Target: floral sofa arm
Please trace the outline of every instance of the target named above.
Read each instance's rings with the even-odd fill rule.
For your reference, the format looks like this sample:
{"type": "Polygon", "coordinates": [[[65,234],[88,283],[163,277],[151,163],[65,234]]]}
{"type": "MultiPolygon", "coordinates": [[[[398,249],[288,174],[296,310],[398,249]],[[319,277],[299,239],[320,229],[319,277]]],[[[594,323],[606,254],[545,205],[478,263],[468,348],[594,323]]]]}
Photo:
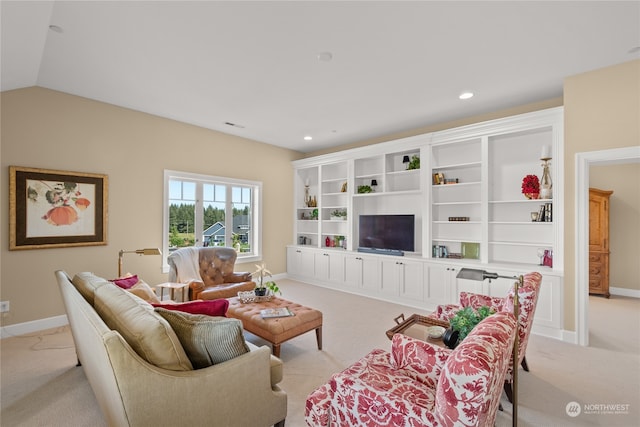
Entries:
{"type": "Polygon", "coordinates": [[[391,366],[395,369],[400,371],[404,374],[432,388],[435,388],[444,365],[452,350],[434,345],[425,341],[420,340],[401,334],[395,334],[392,339],[391,360],[391,366]]]}

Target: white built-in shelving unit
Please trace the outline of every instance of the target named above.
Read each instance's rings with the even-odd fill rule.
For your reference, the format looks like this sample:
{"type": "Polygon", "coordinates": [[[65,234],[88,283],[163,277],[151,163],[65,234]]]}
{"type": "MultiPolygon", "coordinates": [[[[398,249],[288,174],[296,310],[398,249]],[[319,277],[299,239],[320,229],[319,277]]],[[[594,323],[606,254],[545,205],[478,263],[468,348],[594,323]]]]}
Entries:
{"type": "Polygon", "coordinates": [[[456,301],[460,291],[465,290],[501,295],[509,288],[508,280],[479,285],[454,277],[461,267],[477,267],[511,276],[534,270],[543,272],[547,305],[538,303],[536,322],[546,335],[557,336],[562,326],[561,312],[563,265],[563,177],[556,165],[563,165],[563,108],[545,110],[343,151],[292,162],[295,172],[294,243],[288,249],[289,274],[296,278],[325,286],[428,309],[438,304],[456,301]],[[415,214],[415,250],[403,257],[361,253],[357,251],[359,216],[366,214],[415,214]],[[542,176],[541,154],[544,147],[550,147],[553,196],[547,200],[527,200],[521,191],[522,178],[528,174],[542,176]],[[539,212],[541,205],[548,205],[548,221],[532,221],[532,212],[539,212]],[[553,267],[541,266],[539,255],[544,249],[553,254],[553,267]],[[419,169],[408,170],[404,157],[419,156],[421,165],[419,169]],[[310,208],[305,202],[305,185],[318,203],[310,208]],[[374,191],[364,193],[357,191],[360,186],[370,186],[374,191]],[[332,217],[334,211],[346,212],[346,216],[332,217]]]}

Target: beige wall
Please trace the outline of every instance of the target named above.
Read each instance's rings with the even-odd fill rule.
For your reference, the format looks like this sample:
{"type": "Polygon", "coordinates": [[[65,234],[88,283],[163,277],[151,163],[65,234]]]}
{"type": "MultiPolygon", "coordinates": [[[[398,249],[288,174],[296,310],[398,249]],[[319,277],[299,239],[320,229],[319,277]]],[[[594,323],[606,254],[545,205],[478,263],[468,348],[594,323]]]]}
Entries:
{"type": "Polygon", "coordinates": [[[610,286],[640,291],[640,267],[638,245],[640,241],[640,163],[590,167],[589,186],[605,190],[613,190],[610,200],[610,286]]]}
{"type": "Polygon", "coordinates": [[[565,330],[575,330],[575,279],[575,221],[576,217],[575,206],[575,157],[576,153],[635,146],[640,145],[640,59],[570,77],[565,80],[564,87],[565,119],[565,166],[564,170],[565,188],[565,299],[565,330]]]}
{"type": "MultiPolygon", "coordinates": [[[[0,298],[11,302],[11,312],[1,320],[3,326],[61,315],[65,311],[52,272],[61,268],[72,274],[81,271],[91,271],[110,279],[117,275],[117,254],[120,249],[130,250],[145,247],[162,247],[163,170],[167,169],[259,181],[263,181],[264,218],[264,258],[274,274],[286,272],[286,245],[292,241],[292,170],[291,161],[300,157],[300,153],[58,92],[36,87],[1,93],[1,193],[2,233],[0,298]],[[10,165],[72,171],[103,173],[109,176],[109,211],[108,246],[8,251],[8,169],[10,165]]],[[[148,256],[144,257],[132,254],[125,257],[125,270],[140,274],[148,283],[159,283],[167,279],[161,271],[161,257],[148,256]]],[[[252,264],[237,266],[237,270],[253,271],[256,267],[252,264]]]]}

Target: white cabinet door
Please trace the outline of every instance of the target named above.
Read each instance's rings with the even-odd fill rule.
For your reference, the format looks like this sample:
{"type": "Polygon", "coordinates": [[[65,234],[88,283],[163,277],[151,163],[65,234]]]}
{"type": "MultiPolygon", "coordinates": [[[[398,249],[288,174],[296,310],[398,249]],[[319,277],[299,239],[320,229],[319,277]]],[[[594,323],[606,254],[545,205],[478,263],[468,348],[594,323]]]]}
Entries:
{"type": "Polygon", "coordinates": [[[456,292],[455,283],[455,275],[458,272],[452,267],[434,264],[425,264],[425,271],[424,275],[427,279],[426,281],[424,299],[429,309],[433,309],[438,305],[452,303],[452,295],[456,292]]]}
{"type": "Polygon", "coordinates": [[[552,335],[563,329],[563,320],[562,316],[563,300],[563,279],[558,276],[545,275],[544,272],[535,312],[533,328],[534,331],[546,335],[552,335]]]}
{"type": "Polygon", "coordinates": [[[314,261],[314,252],[300,248],[287,248],[287,268],[288,274],[302,278],[313,278],[315,274],[314,261]]]}
{"type": "Polygon", "coordinates": [[[473,293],[478,294],[489,295],[490,284],[487,280],[482,282],[465,279],[459,279],[455,278],[456,271],[454,275],[455,290],[454,297],[452,303],[458,304],[460,299],[459,296],[461,292],[473,293]]]}
{"type": "Polygon", "coordinates": [[[398,268],[400,275],[400,294],[402,297],[417,301],[422,301],[424,294],[424,286],[423,263],[421,262],[407,261],[402,261],[398,263],[398,268]]]}
{"type": "Polygon", "coordinates": [[[390,259],[385,259],[380,261],[381,275],[381,292],[386,295],[393,296],[398,296],[400,292],[400,278],[398,261],[390,259]]]}
{"type": "Polygon", "coordinates": [[[321,281],[325,281],[332,282],[332,284],[341,284],[344,280],[344,253],[325,251],[323,252],[315,253],[314,262],[315,260],[315,278],[321,281]]]}
{"type": "Polygon", "coordinates": [[[381,275],[381,292],[386,295],[404,298],[414,301],[422,301],[424,293],[423,274],[423,262],[417,261],[390,259],[384,259],[380,261],[381,275]]]}
{"type": "Polygon", "coordinates": [[[345,285],[357,288],[362,288],[370,290],[379,290],[380,276],[380,272],[379,263],[377,259],[370,258],[358,255],[345,255],[345,268],[344,272],[345,278],[345,285]]]}
{"type": "Polygon", "coordinates": [[[362,268],[363,260],[361,256],[355,255],[345,255],[345,286],[360,288],[362,281],[362,268]]]}
{"type": "MultiPolygon", "coordinates": [[[[456,277],[462,267],[457,266],[448,265],[426,264],[427,271],[425,274],[428,279],[426,290],[425,301],[429,303],[428,305],[453,304],[459,304],[461,292],[466,292],[479,294],[490,295],[490,284],[486,281],[482,282],[465,279],[459,279],[456,277]]],[[[495,288],[497,294],[503,286],[495,288]]]]}
{"type": "Polygon", "coordinates": [[[315,253],[314,258],[315,278],[321,280],[325,281],[329,279],[330,269],[330,257],[328,253],[324,252],[320,253],[315,253]]]}
{"type": "Polygon", "coordinates": [[[361,257],[363,258],[362,265],[362,282],[361,284],[362,288],[368,290],[376,292],[376,293],[380,291],[380,263],[378,259],[366,257],[361,257]]]}

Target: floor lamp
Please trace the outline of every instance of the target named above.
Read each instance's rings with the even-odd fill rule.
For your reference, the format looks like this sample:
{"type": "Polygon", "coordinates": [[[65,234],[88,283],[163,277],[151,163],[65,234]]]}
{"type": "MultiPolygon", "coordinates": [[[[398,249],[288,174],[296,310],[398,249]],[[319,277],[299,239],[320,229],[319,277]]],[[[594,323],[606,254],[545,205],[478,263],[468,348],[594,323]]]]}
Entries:
{"type": "Polygon", "coordinates": [[[119,251],[118,266],[118,277],[122,277],[123,255],[126,253],[135,253],[141,255],[161,255],[162,253],[159,248],[146,248],[144,249],[140,249],[128,251],[122,250],[119,251]]]}
{"type": "Polygon", "coordinates": [[[512,426],[517,426],[518,390],[518,368],[519,332],[519,289],[523,284],[523,276],[502,276],[495,273],[490,273],[484,270],[474,269],[462,268],[456,277],[463,279],[478,281],[490,280],[500,278],[515,279],[514,288],[515,288],[514,297],[514,314],[516,321],[515,336],[513,352],[513,393],[512,402],[513,406],[512,421],[512,426]]]}

